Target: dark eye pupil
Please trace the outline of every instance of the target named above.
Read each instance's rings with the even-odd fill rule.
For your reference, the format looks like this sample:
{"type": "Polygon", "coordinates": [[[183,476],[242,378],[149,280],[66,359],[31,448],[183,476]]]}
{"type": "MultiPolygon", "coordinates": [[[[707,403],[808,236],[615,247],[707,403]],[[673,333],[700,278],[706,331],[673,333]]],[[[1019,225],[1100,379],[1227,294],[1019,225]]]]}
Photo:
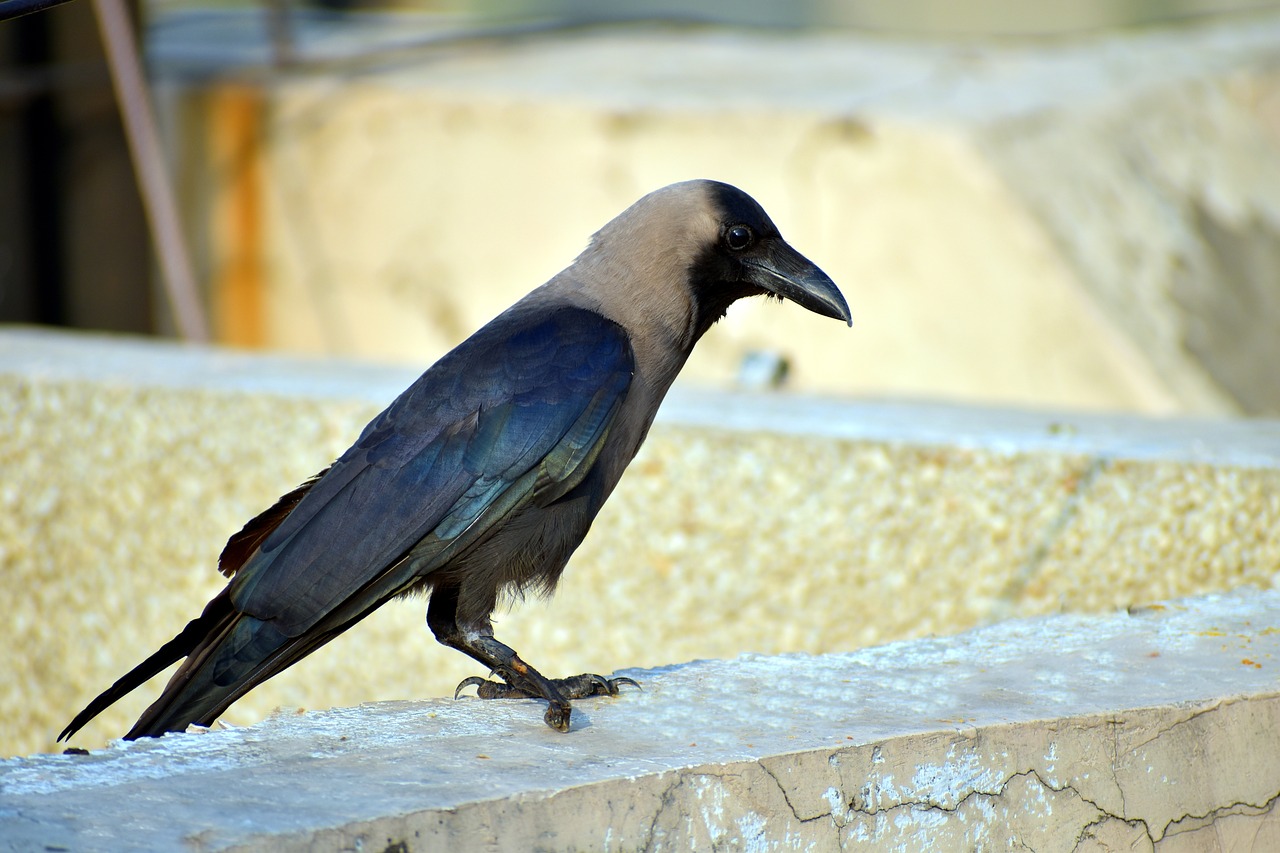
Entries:
{"type": "Polygon", "coordinates": [[[730,228],[726,235],[726,242],[730,249],[735,250],[741,250],[746,248],[752,241],[752,233],[750,229],[742,225],[738,225],[730,228]]]}

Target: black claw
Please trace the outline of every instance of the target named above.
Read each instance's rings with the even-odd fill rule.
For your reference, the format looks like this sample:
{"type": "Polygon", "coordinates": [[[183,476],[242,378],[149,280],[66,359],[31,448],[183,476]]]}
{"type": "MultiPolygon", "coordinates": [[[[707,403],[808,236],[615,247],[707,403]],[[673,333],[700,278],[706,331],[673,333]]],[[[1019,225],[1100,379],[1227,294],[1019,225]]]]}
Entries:
{"type": "Polygon", "coordinates": [[[478,690],[482,686],[488,683],[486,679],[476,676],[471,676],[460,682],[455,690],[454,699],[457,700],[465,688],[472,686],[476,686],[478,690]]]}
{"type": "Polygon", "coordinates": [[[604,696],[617,697],[621,685],[630,685],[640,689],[640,685],[633,679],[626,677],[620,677],[611,679],[597,674],[585,673],[580,675],[557,680],[553,682],[563,693],[567,699],[579,699],[591,696],[604,696]]]}
{"type": "Polygon", "coordinates": [[[593,673],[590,677],[592,683],[596,686],[591,695],[607,695],[613,697],[618,696],[622,686],[627,685],[643,690],[642,686],[636,681],[628,677],[607,678],[593,673]]]}

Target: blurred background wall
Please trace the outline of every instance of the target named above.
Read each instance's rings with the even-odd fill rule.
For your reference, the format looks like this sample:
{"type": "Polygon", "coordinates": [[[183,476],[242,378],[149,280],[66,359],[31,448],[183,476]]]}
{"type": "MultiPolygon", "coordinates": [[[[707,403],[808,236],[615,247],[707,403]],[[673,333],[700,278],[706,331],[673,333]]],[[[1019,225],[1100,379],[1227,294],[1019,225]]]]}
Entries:
{"type": "MultiPolygon", "coordinates": [[[[1267,414],[1280,411],[1280,380],[1270,366],[1280,354],[1273,322],[1280,315],[1277,156],[1276,19],[1267,5],[1212,0],[1111,3],[913,2],[696,3],[485,0],[431,3],[202,3],[159,0],[135,7],[201,293],[218,343],[425,364],[574,257],[593,230],[649,189],[691,176],[727,179],[757,196],[792,241],[822,265],[849,294],[857,329],[847,336],[766,305],[739,305],[694,358],[688,378],[723,385],[771,378],[787,365],[789,387],[818,393],[933,397],[1024,405],[1134,411],[1267,414]]],[[[90,5],[77,2],[0,25],[6,79],[0,182],[0,322],[39,323],[170,335],[169,305],[155,286],[147,234],[90,5]]]]}

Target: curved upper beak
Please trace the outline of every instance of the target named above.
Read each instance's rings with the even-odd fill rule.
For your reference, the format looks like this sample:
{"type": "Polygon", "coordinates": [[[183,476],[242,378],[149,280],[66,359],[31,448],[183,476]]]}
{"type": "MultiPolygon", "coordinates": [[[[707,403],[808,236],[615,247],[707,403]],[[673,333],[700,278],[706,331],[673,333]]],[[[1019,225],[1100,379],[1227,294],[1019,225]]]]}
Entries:
{"type": "Polygon", "coordinates": [[[743,259],[753,283],[770,292],[823,316],[843,320],[852,327],[851,313],[844,297],[834,283],[823,271],[781,239],[775,239],[767,251],[758,256],[743,259]]]}

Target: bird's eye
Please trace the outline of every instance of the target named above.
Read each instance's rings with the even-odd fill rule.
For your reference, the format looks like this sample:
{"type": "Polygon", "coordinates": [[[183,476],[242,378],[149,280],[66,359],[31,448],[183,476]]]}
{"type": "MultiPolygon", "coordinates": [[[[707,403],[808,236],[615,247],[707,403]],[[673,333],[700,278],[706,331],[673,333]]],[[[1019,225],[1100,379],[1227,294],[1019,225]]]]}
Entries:
{"type": "Polygon", "coordinates": [[[748,227],[744,225],[734,225],[727,230],[725,234],[725,242],[729,249],[735,251],[740,251],[745,249],[752,244],[754,237],[752,230],[748,227]]]}

